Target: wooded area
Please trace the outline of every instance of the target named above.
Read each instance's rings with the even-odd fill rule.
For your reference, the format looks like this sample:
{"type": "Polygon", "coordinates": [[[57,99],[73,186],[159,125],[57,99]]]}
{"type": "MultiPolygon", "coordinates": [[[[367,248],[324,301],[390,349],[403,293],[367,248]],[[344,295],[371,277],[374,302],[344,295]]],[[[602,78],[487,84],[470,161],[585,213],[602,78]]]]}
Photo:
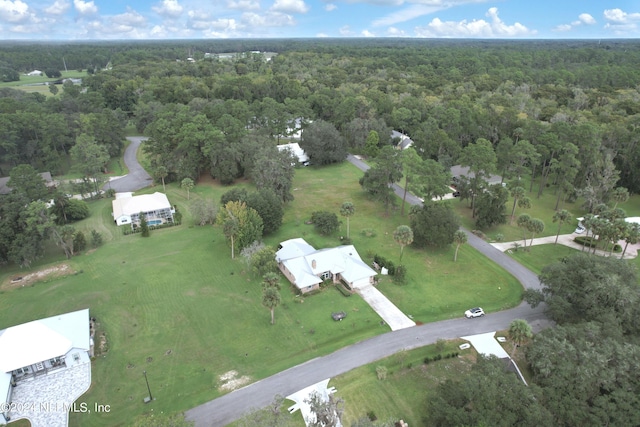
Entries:
{"type": "MultiPolygon", "coordinates": [[[[565,201],[584,200],[588,212],[615,198],[614,188],[640,193],[640,43],[636,41],[465,41],[384,39],[342,40],[238,40],[36,45],[16,43],[0,44],[0,73],[9,79],[33,69],[63,69],[90,70],[80,86],[66,81],[60,94],[48,97],[7,88],[0,89],[0,175],[10,175],[16,191],[0,199],[0,261],[27,265],[43,251],[42,237],[55,226],[41,200],[44,187],[32,180],[37,172],[65,173],[73,166],[95,183],[109,157],[120,157],[128,123],[151,138],[143,147],[155,179],[164,182],[196,181],[205,172],[227,185],[246,177],[284,203],[292,200],[293,157],[275,147],[292,136],[298,122],[304,130],[301,144],[315,167],[344,160],[348,152],[377,156],[378,162],[361,180],[364,189],[389,207],[392,202],[387,184],[405,177],[407,188],[422,197],[443,194],[450,166],[462,163],[476,173],[476,179],[460,183],[460,197],[470,199],[480,228],[506,219],[507,189],[495,188],[479,197],[482,176],[495,172],[511,183],[526,175],[531,177],[531,188],[511,186],[514,203],[538,182],[540,192],[555,191],[559,210],[565,201]],[[392,129],[410,136],[414,143],[407,156],[393,150],[392,129]],[[205,53],[237,52],[231,59],[220,59],[205,53]],[[277,52],[269,61],[259,52],[277,52]]],[[[539,389],[521,395],[531,403],[536,420],[563,425],[638,425],[637,400],[640,390],[633,367],[638,367],[637,278],[614,262],[595,263],[578,257],[544,271],[545,297],[560,327],[541,334],[528,354],[539,389]],[[590,300],[577,301],[556,284],[557,276],[583,290],[598,277],[609,286],[588,292],[590,300]],[[595,267],[576,278],[574,274],[590,262],[595,267]]],[[[433,416],[433,425],[451,425],[451,413],[460,408],[466,415],[471,396],[433,416]]],[[[450,210],[427,206],[413,216],[452,217],[450,210]]],[[[414,245],[431,245],[434,236],[414,225],[414,245]]],[[[459,392],[452,383],[442,387],[443,396],[459,392]]],[[[455,422],[473,424],[488,420],[479,416],[455,422]]],[[[452,239],[458,224],[454,222],[446,237],[452,239]]],[[[73,237],[58,234],[60,246],[73,237]]],[[[480,372],[494,372],[489,365],[480,365],[480,372]]],[[[496,387],[516,387],[496,381],[496,387]]]]}

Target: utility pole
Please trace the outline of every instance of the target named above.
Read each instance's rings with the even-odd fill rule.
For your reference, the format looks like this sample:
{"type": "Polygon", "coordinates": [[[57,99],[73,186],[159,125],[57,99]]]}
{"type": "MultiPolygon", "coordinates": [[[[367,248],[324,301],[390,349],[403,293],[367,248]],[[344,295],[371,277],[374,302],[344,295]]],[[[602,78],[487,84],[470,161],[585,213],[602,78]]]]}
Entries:
{"type": "Polygon", "coordinates": [[[146,370],[142,372],[143,373],[148,390],[149,394],[148,397],[145,397],[144,402],[144,403],[148,403],[153,400],[147,377],[146,370]]]}

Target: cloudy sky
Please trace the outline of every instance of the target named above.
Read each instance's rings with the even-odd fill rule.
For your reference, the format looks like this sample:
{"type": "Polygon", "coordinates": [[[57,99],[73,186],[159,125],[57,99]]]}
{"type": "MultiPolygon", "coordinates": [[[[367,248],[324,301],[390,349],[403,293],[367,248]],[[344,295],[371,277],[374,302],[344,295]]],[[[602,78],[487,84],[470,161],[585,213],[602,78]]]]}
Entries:
{"type": "Polygon", "coordinates": [[[363,37],[478,38],[635,38],[640,37],[640,0],[345,0],[68,0],[0,0],[0,40],[56,40],[222,38],[363,37]]]}

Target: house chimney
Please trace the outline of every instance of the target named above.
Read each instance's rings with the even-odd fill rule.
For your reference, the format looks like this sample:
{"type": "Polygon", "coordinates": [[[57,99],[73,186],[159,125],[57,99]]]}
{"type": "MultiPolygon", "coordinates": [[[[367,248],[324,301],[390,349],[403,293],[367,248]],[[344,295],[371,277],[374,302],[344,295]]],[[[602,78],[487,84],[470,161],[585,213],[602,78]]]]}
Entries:
{"type": "Polygon", "coordinates": [[[312,269],[314,269],[315,271],[316,267],[316,260],[314,259],[311,264],[312,265],[312,269]]]}

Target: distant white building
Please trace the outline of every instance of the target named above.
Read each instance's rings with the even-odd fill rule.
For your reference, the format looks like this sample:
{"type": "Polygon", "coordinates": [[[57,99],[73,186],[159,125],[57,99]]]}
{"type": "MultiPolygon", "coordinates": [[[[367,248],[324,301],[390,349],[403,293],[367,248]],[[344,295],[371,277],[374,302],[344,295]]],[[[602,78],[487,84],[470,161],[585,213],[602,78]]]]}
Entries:
{"type": "Polygon", "coordinates": [[[116,198],[112,201],[113,217],[117,226],[129,224],[134,228],[140,225],[140,213],[144,215],[148,225],[158,225],[173,222],[173,214],[175,214],[175,210],[171,205],[167,197],[164,193],[156,192],[152,194],[133,196],[133,193],[116,193],[116,198]]]}
{"type": "Polygon", "coordinates": [[[26,74],[28,76],[42,76],[44,73],[42,71],[36,70],[34,70],[26,74]]]}
{"type": "Polygon", "coordinates": [[[393,130],[392,130],[391,134],[391,138],[394,139],[398,139],[399,141],[396,146],[399,149],[405,150],[413,145],[413,143],[412,139],[408,136],[400,132],[393,130]]]}
{"type": "Polygon", "coordinates": [[[292,151],[291,152],[297,159],[300,164],[306,166],[309,164],[309,158],[305,151],[300,147],[298,143],[291,143],[287,144],[283,144],[276,147],[281,151],[286,150],[292,151]]]}

